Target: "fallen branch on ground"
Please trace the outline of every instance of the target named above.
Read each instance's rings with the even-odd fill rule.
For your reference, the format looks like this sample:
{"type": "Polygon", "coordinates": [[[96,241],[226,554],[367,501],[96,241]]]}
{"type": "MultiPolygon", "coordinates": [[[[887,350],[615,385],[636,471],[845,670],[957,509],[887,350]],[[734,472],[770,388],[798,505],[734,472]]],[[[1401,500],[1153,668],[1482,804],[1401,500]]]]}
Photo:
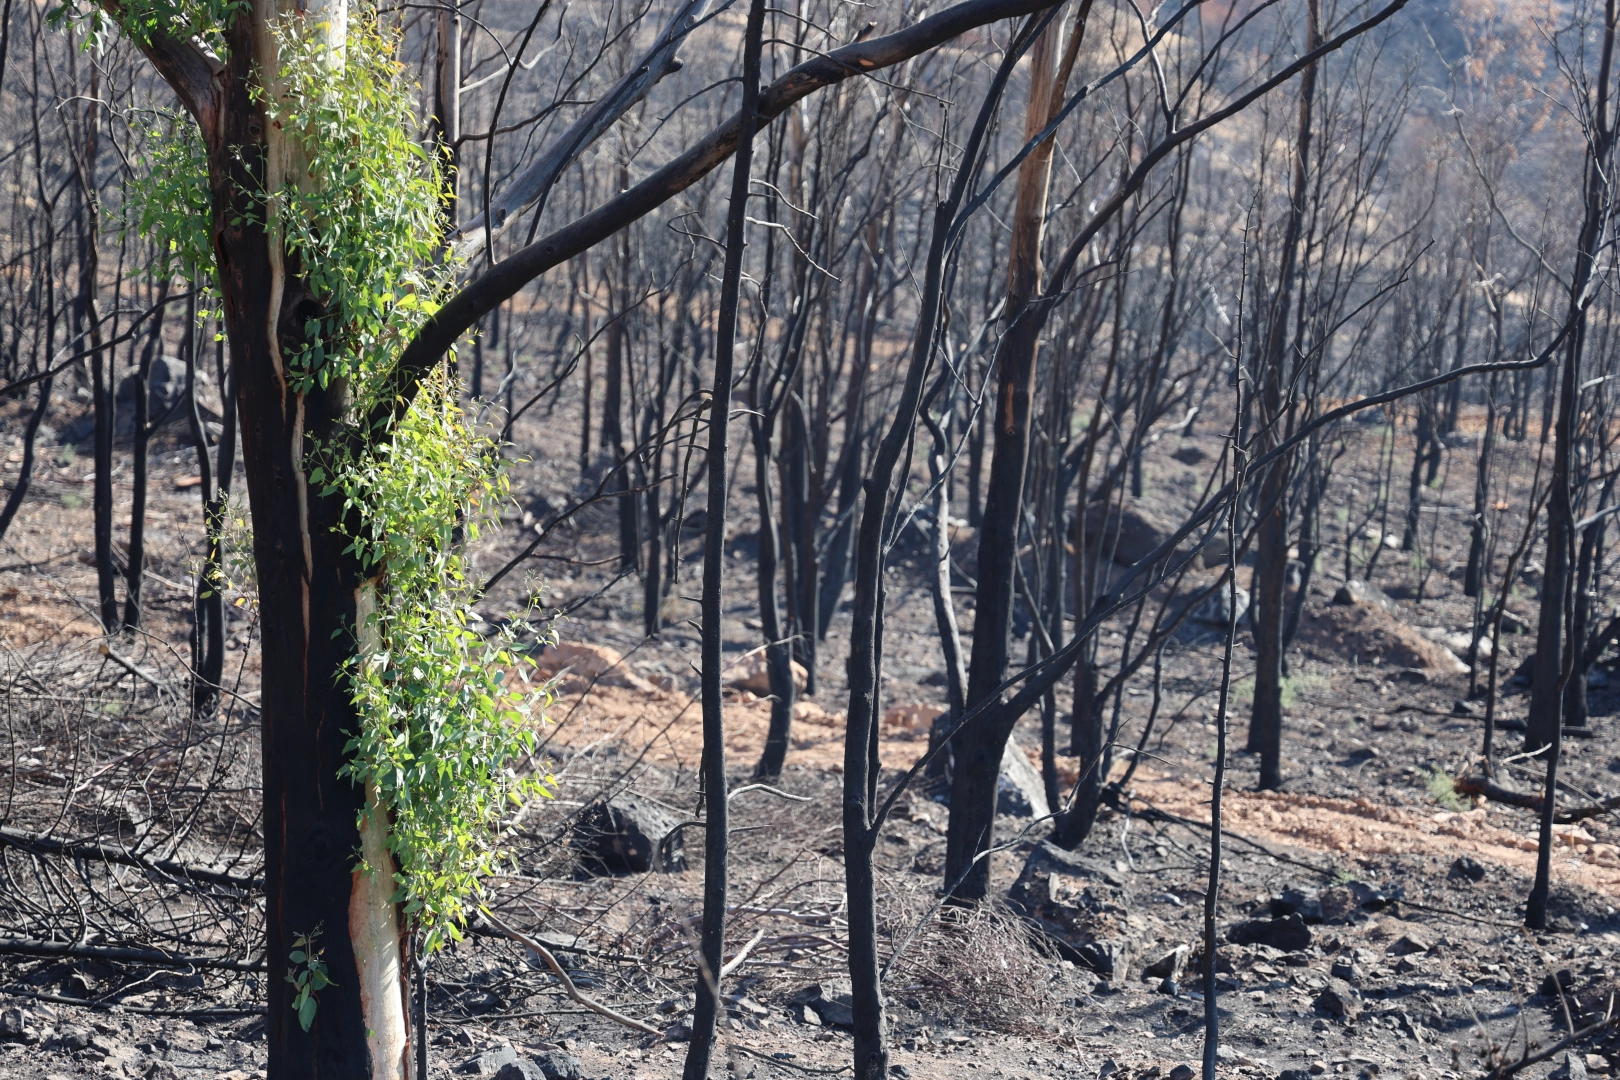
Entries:
{"type": "Polygon", "coordinates": [[[10,846],[34,854],[53,854],[79,858],[89,858],[143,869],[172,877],[257,892],[263,889],[263,876],[239,876],[226,871],[192,866],[173,860],[156,860],[132,853],[118,846],[92,841],[65,841],[7,826],[0,826],[0,846],[10,846]]]}
{"type": "Polygon", "coordinates": [[[533,938],[511,927],[486,910],[484,917],[486,922],[497,931],[534,952],[551,970],[568,996],[577,1003],[594,1012],[633,1030],[659,1037],[663,1035],[662,1031],[639,1020],[621,1013],[588,997],[576,987],[567,973],[548,949],[533,938]]]}
{"type": "Polygon", "coordinates": [[[43,941],[15,938],[0,938],[0,954],[27,955],[49,957],[78,957],[125,963],[135,963],[165,967],[192,967],[247,972],[265,971],[266,966],[263,960],[244,960],[176,955],[157,950],[43,941]]]}
{"type": "MultiPolygon", "coordinates": [[[[1453,785],[1457,793],[1482,797],[1494,802],[1540,812],[1543,805],[1542,793],[1526,793],[1507,788],[1483,776],[1477,775],[1454,780],[1453,785]]],[[[1590,805],[1562,810],[1555,813],[1555,821],[1563,825],[1600,816],[1613,810],[1620,809],[1620,795],[1590,805]]]]}

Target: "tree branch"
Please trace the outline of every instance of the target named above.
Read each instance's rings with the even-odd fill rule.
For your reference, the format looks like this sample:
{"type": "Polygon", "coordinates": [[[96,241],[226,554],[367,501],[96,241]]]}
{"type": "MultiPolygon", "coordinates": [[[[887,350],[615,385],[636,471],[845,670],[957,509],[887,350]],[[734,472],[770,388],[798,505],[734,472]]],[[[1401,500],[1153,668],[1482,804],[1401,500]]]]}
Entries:
{"type": "MultiPolygon", "coordinates": [[[[414,397],[418,383],[476,321],[551,268],[587,250],[657,208],[701,179],[735,153],[741,114],[735,114],[680,156],[590,213],[523,248],[468,283],[427,322],[403,352],[366,426],[372,437],[402,415],[414,397]]],[[[822,88],[900,63],[985,24],[1050,8],[1054,0],[966,0],[894,34],[852,44],[800,64],[762,90],[756,120],[761,127],[784,113],[793,104],[822,88]]]]}
{"type": "MultiPolygon", "coordinates": [[[[142,36],[125,33],[149,60],[199,125],[207,145],[213,150],[219,109],[217,78],[224,70],[223,65],[192,39],[176,36],[164,30],[155,29],[142,36]]],[[[125,13],[117,0],[102,0],[102,7],[120,27],[124,27],[125,13]]]]}

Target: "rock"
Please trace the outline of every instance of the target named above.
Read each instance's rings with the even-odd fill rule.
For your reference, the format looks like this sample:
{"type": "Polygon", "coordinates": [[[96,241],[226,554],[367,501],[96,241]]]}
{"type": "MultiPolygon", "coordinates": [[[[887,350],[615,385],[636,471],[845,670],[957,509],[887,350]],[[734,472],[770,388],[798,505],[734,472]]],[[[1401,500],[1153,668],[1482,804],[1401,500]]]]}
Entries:
{"type": "MultiPolygon", "coordinates": [[[[947,710],[941,706],[923,703],[892,706],[885,711],[882,722],[884,728],[890,734],[905,738],[926,738],[936,718],[945,714],[947,710]]],[[[798,707],[797,702],[795,706],[796,720],[798,707]]]]}
{"type": "Polygon", "coordinates": [[[1588,1080],[1588,1069],[1584,1056],[1580,1056],[1572,1052],[1566,1052],[1560,1065],[1548,1074],[1548,1080],[1588,1080]]]}
{"type": "Polygon", "coordinates": [[[49,1048],[77,1051],[88,1049],[96,1037],[94,1031],[88,1028],[76,1025],[64,1025],[48,1043],[49,1048]]]}
{"type": "Polygon", "coordinates": [[[534,1060],[545,1080],[582,1080],[583,1073],[580,1060],[570,1054],[555,1050],[544,1053],[534,1060]]]}
{"type": "Polygon", "coordinates": [[[1387,612],[1397,611],[1397,603],[1375,585],[1358,579],[1351,579],[1339,588],[1332,598],[1334,604],[1345,606],[1368,605],[1377,607],[1387,612]]]}
{"type": "Polygon", "coordinates": [[[1004,751],[998,783],[997,813],[1018,817],[1047,817],[1050,812],[1045,794],[1044,783],[1014,737],[1009,736],[1004,751]]]}
{"type": "Polygon", "coordinates": [[[1107,1078],[1115,1076],[1119,1071],[1119,1064],[1111,1058],[1104,1061],[1100,1067],[1095,1080],[1107,1080],[1107,1078]]]}
{"type": "Polygon", "coordinates": [[[1123,565],[1131,565],[1147,557],[1172,535],[1173,528],[1144,504],[1130,504],[1122,508],[1111,504],[1106,507],[1096,502],[1087,506],[1086,517],[1085,542],[1088,553],[1104,555],[1123,565]]]}
{"type": "Polygon", "coordinates": [[[1237,610],[1237,619],[1241,621],[1248,611],[1251,600],[1248,591],[1237,587],[1229,580],[1225,588],[1212,591],[1193,608],[1190,619],[1201,623],[1223,627],[1231,625],[1233,598],[1235,594],[1237,610]]]}
{"type": "Polygon", "coordinates": [[[1353,891],[1341,885],[1321,890],[1321,906],[1323,922],[1327,924],[1336,924],[1348,921],[1360,906],[1353,891]]]}
{"type": "Polygon", "coordinates": [[[1448,878],[1455,880],[1464,880],[1477,883],[1483,880],[1486,875],[1486,869],[1483,864],[1469,856],[1460,856],[1453,863],[1448,873],[1448,878]]]}
{"type": "Polygon", "coordinates": [[[493,1080],[544,1080],[544,1075],[537,1064],[520,1058],[503,1064],[500,1069],[493,1074],[493,1080]]]}
{"type": "MultiPolygon", "coordinates": [[[[149,422],[156,422],[161,418],[165,424],[188,422],[185,409],[180,404],[186,395],[186,375],[184,362],[178,358],[169,356],[155,356],[152,360],[148,376],[148,400],[149,422]]],[[[120,437],[133,433],[136,376],[132,373],[120,380],[117,389],[116,413],[120,437]]]]}
{"type": "Polygon", "coordinates": [[[1296,913],[1308,924],[1317,924],[1324,921],[1321,895],[1318,890],[1309,887],[1289,886],[1269,901],[1270,913],[1274,918],[1296,913]]]}
{"type": "Polygon", "coordinates": [[[889,1065],[889,1075],[897,1078],[897,1080],[910,1080],[911,1076],[910,1072],[904,1065],[896,1064],[889,1065]]]}
{"type": "Polygon", "coordinates": [[[1186,1064],[1181,1064],[1174,1067],[1169,1073],[1168,1080],[1194,1080],[1196,1074],[1193,1068],[1186,1064]]]}
{"type": "Polygon", "coordinates": [[[1184,971],[1190,954],[1190,948],[1182,943],[1145,967],[1143,973],[1143,979],[1179,980],[1184,971]]]}
{"type": "Polygon", "coordinates": [[[1505,609],[1502,613],[1502,633],[1525,635],[1531,633],[1531,625],[1527,619],[1505,609]]]}
{"type": "Polygon", "coordinates": [[[1198,559],[1204,569],[1225,569],[1230,565],[1231,548],[1230,537],[1226,531],[1218,527],[1212,536],[1207,533],[1201,535],[1195,534],[1188,542],[1202,545],[1198,552],[1198,559]]]}
{"type": "Polygon", "coordinates": [[[1081,943],[1073,947],[1075,961],[1100,976],[1106,981],[1123,978],[1130,965],[1132,947],[1129,939],[1115,938],[1081,943]]]}
{"type": "Polygon", "coordinates": [[[680,819],[662,807],[628,792],[621,792],[606,800],[596,802],[585,808],[574,827],[571,845],[578,854],[582,868],[593,874],[642,873],[655,869],[661,872],[679,872],[686,868],[681,835],[674,831],[680,819]]]}
{"type": "Polygon", "coordinates": [[[1165,978],[1156,986],[1156,992],[1173,997],[1178,996],[1179,992],[1179,986],[1176,980],[1171,978],[1165,978]]]}
{"type": "Polygon", "coordinates": [[[0,1013],[0,1039],[8,1041],[18,1041],[23,1040],[28,1036],[27,1014],[17,1008],[9,1008],[0,1013]]]}
{"type": "Polygon", "coordinates": [[[1584,1063],[1589,1072],[1605,1075],[1611,1071],[1610,1063],[1602,1054],[1590,1053],[1585,1055],[1584,1063]]]}
{"type": "Polygon", "coordinates": [[[1408,956],[1418,953],[1428,953],[1430,946],[1423,938],[1414,934],[1408,934],[1402,936],[1389,947],[1388,952],[1391,956],[1401,957],[1408,956]]]}
{"type": "Polygon", "coordinates": [[[608,646],[569,642],[561,642],[545,647],[536,663],[537,670],[548,678],[567,672],[561,688],[566,693],[583,692],[593,686],[611,686],[651,693],[657,690],[652,683],[636,674],[620,653],[608,646]]]}
{"type": "Polygon", "coordinates": [[[1301,951],[1311,945],[1311,932],[1300,915],[1296,913],[1279,918],[1249,920],[1238,924],[1228,931],[1226,940],[1235,945],[1266,945],[1287,952],[1301,951]]]}
{"type": "Polygon", "coordinates": [[[1279,1073],[1276,1080],[1314,1080],[1314,1075],[1307,1069],[1286,1069],[1279,1073]]]}
{"type": "Polygon", "coordinates": [[[145,1080],[180,1080],[180,1074],[174,1065],[169,1062],[159,1060],[150,1064],[143,1076],[145,1080]]]}
{"type": "Polygon", "coordinates": [[[1521,663],[1512,676],[1505,680],[1505,685],[1512,686],[1522,686],[1527,687],[1533,685],[1536,654],[1531,652],[1521,663]]]}
{"type": "Polygon", "coordinates": [[[1352,988],[1347,984],[1335,979],[1319,993],[1313,1001],[1313,1007],[1333,1017],[1352,1021],[1359,1015],[1360,1005],[1352,988]]]}
{"type": "Polygon", "coordinates": [[[1330,972],[1332,976],[1351,984],[1359,984],[1363,979],[1363,974],[1353,961],[1341,958],[1334,961],[1330,972]]]}
{"type": "Polygon", "coordinates": [[[1065,849],[1048,840],[1037,846],[1028,857],[1019,877],[1009,891],[1009,899],[1015,907],[1027,914],[1038,914],[1041,908],[1054,904],[1069,904],[1082,897],[1083,892],[1093,888],[1112,894],[1123,887],[1124,881],[1116,872],[1102,863],[1065,849]]]}
{"type": "Polygon", "coordinates": [[[1483,710],[1479,703],[1459,699],[1454,701],[1451,710],[1451,715],[1465,717],[1476,718],[1482,715],[1483,710]]]}
{"type": "MultiPolygon", "coordinates": [[[[752,652],[722,673],[722,682],[737,689],[748,690],[760,695],[770,694],[769,677],[765,652],[761,649],[752,652]]],[[[807,685],[808,675],[807,669],[796,661],[790,661],[794,686],[797,692],[802,692],[807,685]]]]}
{"type": "Polygon", "coordinates": [[[1550,973],[1545,976],[1538,990],[1539,995],[1550,997],[1559,997],[1561,989],[1567,995],[1573,982],[1573,972],[1569,969],[1560,969],[1554,974],[1550,973]]]}
{"type": "MultiPolygon", "coordinates": [[[[1471,641],[1469,633],[1465,631],[1459,631],[1444,634],[1437,639],[1462,660],[1466,662],[1471,641]]],[[[1482,635],[1478,640],[1478,656],[1481,661],[1489,659],[1491,646],[1489,636],[1482,635]]]]}
{"type": "Polygon", "coordinates": [[[853,1002],[850,982],[846,979],[834,979],[804,987],[793,995],[791,1004],[801,1006],[804,1012],[804,1022],[819,1025],[848,1028],[853,1026],[853,1002]],[[814,1021],[808,1019],[812,1013],[818,1018],[814,1021]]]}
{"type": "Polygon", "coordinates": [[[1134,948],[1124,916],[1128,900],[1123,893],[1124,880],[1105,863],[1059,847],[1049,840],[1041,843],[1030,854],[1008,894],[1009,906],[1034,923],[1050,938],[1062,958],[1116,982],[1128,978],[1134,948]]]}
{"type": "Polygon", "coordinates": [[[1423,672],[1427,674],[1409,677],[1448,676],[1466,672],[1467,668],[1451,651],[1375,603],[1358,603],[1347,605],[1338,603],[1316,610],[1314,618],[1301,619],[1298,638],[1300,644],[1318,653],[1339,657],[1348,663],[1358,663],[1365,671],[1368,665],[1423,672]]]}

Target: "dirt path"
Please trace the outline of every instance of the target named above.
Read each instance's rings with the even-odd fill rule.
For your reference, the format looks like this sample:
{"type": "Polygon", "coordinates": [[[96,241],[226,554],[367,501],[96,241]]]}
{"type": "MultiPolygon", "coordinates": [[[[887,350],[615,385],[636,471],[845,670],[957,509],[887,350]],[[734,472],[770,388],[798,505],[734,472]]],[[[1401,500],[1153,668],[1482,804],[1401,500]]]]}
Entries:
{"type": "MultiPolygon", "coordinates": [[[[1536,855],[1534,820],[1528,813],[1486,804],[1465,812],[1423,811],[1381,805],[1366,798],[1347,799],[1305,794],[1228,790],[1222,803],[1226,829],[1269,845],[1279,845],[1323,853],[1332,862],[1376,856],[1413,855],[1469,856],[1477,860],[1534,874],[1536,855]]],[[[1556,826],[1559,843],[1553,866],[1555,880],[1620,899],[1620,850],[1615,845],[1597,842],[1577,826],[1556,826]]],[[[1134,792],[1137,802],[1195,820],[1209,820],[1209,787],[1182,778],[1138,772],[1134,792]]]]}

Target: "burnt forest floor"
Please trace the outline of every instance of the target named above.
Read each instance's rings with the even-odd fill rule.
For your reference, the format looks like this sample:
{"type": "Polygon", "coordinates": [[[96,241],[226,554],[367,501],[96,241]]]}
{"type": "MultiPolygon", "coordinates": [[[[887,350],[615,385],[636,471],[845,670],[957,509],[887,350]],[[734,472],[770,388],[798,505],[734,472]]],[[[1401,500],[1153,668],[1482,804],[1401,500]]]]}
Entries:
{"type": "MultiPolygon", "coordinates": [[[[1620,979],[1620,831],[1601,816],[1559,833],[1551,929],[1534,935],[1520,925],[1535,859],[1535,814],[1450,794],[1449,779],[1478,771],[1483,721],[1441,639],[1469,627],[1474,602],[1461,594],[1475,449],[1449,449],[1441,484],[1424,490],[1420,553],[1383,548],[1369,529],[1350,539],[1358,567],[1379,550],[1373,581],[1395,599],[1379,626],[1352,625],[1332,598],[1343,578],[1343,525],[1330,514],[1327,551],[1307,591],[1299,645],[1290,655],[1281,793],[1256,793],[1257,760],[1242,750],[1253,661],[1247,629],[1236,647],[1220,922],[1224,931],[1294,905],[1310,917],[1302,933],[1269,923],[1255,931],[1274,944],[1223,945],[1219,959],[1223,1075],[1273,1078],[1290,1069],[1336,1076],[1479,1076],[1486,1055],[1545,1046],[1599,1014],[1620,979]]],[[[886,983],[897,1076],[1167,1078],[1201,1059],[1203,1003],[1191,975],[1143,977],[1150,964],[1175,975],[1198,949],[1210,837],[1207,831],[1222,640],[1213,629],[1190,624],[1163,652],[1160,712],[1128,791],[1128,813],[1105,809],[1082,850],[1066,859],[1040,847],[1046,826],[1009,813],[999,818],[991,903],[975,911],[936,910],[947,810],[929,791],[903,798],[878,847],[882,955],[893,960],[886,983]]],[[[695,604],[698,540],[688,533],[665,629],[648,639],[635,578],[608,589],[617,522],[598,506],[547,542],[544,580],[515,575],[483,607],[489,617],[518,610],[536,589],[548,606],[591,597],[558,626],[565,641],[615,648],[645,684],[563,687],[546,736],[560,795],[523,812],[511,871],[491,884],[488,902],[509,923],[546,936],[580,989],[667,1032],[659,1039],[628,1031],[569,1001],[534,954],[484,929],[429,964],[432,1074],[494,1076],[510,1058],[597,1079],[680,1075],[703,869],[699,834],[689,830],[682,872],[592,877],[577,870],[567,840],[574,812],[626,786],[686,817],[698,803],[695,604]]],[[[803,803],[758,790],[735,801],[728,957],[748,948],[730,981],[715,1074],[798,1078],[847,1071],[851,1050],[834,999],[846,949],[839,797],[847,610],[834,616],[779,787],[803,803]]],[[[191,971],[0,954],[0,1077],[253,1077],[264,1069],[261,979],[191,971]]],[[[0,553],[0,645],[16,670],[67,654],[94,659],[88,457],[51,444],[30,498],[0,553]]],[[[147,634],[126,647],[146,672],[182,672],[201,517],[190,448],[160,443],[153,459],[147,634]]],[[[4,746],[7,826],[120,830],[73,777],[96,771],[66,720],[4,746]]],[[[919,536],[898,548],[889,585],[883,688],[885,706],[941,704],[940,661],[919,536]]],[[[1571,803],[1620,793],[1620,681],[1599,665],[1589,736],[1568,739],[1562,770],[1571,803]]],[[[757,647],[751,490],[739,480],[728,554],[727,653],[740,657],[757,647]]],[[[1150,450],[1147,495],[1166,516],[1192,503],[1222,441],[1214,430],[1150,450]]],[[[580,490],[574,466],[537,457],[513,467],[516,510],[543,520],[580,490]]],[[[1499,755],[1516,753],[1528,693],[1511,679],[1533,648],[1528,633],[1502,637],[1499,755]]],[[[768,705],[736,691],[728,711],[731,783],[744,784],[762,744],[768,705]]],[[[258,672],[251,603],[242,604],[231,627],[239,720],[250,726],[258,672]]],[[[1381,431],[1355,426],[1335,483],[1373,492],[1381,431]]],[[[1505,508],[1529,505],[1534,440],[1507,449],[1496,499],[1505,508]]],[[[1120,695],[1120,743],[1135,746],[1154,697],[1151,662],[1120,695]]],[[[925,737],[901,718],[884,726],[885,785],[921,754],[925,737]]],[[[1582,1043],[1575,1056],[1596,1075],[1620,1063],[1620,1041],[1582,1043]]],[[[491,570],[533,536],[515,522],[480,559],[491,570]]],[[[218,860],[230,830],[188,834],[192,860],[218,860]]],[[[1498,571],[1524,524],[1509,508],[1496,515],[1498,571]]],[[[1534,624],[1535,574],[1515,581],[1508,608],[1534,624]]],[[[236,791],[252,795],[252,736],[244,727],[232,738],[244,748],[236,791]]],[[[1130,629],[1120,620],[1102,634],[1104,670],[1130,629]]],[[[1027,754],[1040,746],[1040,718],[1027,716],[1016,735],[1027,754]]],[[[116,724],[94,741],[99,761],[119,758],[116,724]]],[[[1537,769],[1519,761],[1505,781],[1532,791],[1537,769]]],[[[1067,742],[1068,688],[1057,696],[1059,744],[1067,742]]],[[[971,592],[957,593],[964,634],[972,633],[971,592]]],[[[21,715],[20,680],[10,680],[8,715],[21,715]]],[[[1398,492],[1384,528],[1395,532],[1405,502],[1398,492]]],[[[141,693],[133,676],[116,683],[132,701],[141,693]]],[[[8,412],[0,427],[8,440],[21,427],[8,412]]],[[[1564,1056],[1521,1074],[1545,1077],[1564,1056]]]]}

